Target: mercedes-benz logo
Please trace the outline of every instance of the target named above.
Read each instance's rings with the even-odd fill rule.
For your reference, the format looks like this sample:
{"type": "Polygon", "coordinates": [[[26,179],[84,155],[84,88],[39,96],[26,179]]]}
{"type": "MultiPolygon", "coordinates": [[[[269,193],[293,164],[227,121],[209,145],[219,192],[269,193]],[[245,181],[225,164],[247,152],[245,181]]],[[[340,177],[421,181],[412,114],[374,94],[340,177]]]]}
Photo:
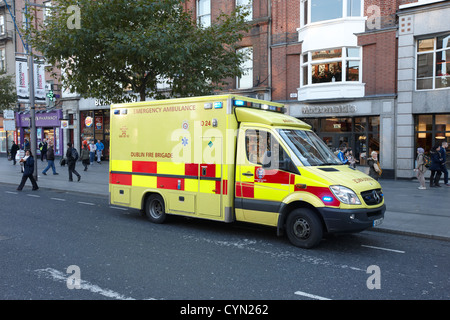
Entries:
{"type": "Polygon", "coordinates": [[[374,190],[373,189],[372,193],[374,200],[375,198],[376,203],[380,203],[382,199],[381,200],[381,196],[376,192],[378,191],[374,190]]]}

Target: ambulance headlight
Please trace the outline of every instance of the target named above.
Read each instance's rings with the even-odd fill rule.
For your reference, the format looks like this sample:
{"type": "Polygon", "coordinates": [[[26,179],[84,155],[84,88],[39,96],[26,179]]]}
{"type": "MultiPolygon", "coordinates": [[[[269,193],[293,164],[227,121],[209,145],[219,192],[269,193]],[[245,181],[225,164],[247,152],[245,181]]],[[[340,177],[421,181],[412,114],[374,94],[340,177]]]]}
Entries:
{"type": "Polygon", "coordinates": [[[343,186],[330,186],[330,189],[332,192],[342,203],[352,205],[360,205],[361,203],[355,192],[348,188],[343,186]]]}

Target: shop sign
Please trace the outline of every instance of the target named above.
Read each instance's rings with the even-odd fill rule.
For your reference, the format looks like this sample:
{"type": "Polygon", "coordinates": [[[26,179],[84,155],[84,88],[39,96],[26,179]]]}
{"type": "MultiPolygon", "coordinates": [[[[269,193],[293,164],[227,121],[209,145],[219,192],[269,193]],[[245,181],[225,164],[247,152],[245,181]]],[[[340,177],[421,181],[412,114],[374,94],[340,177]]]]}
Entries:
{"type": "Polygon", "coordinates": [[[3,127],[5,131],[14,131],[16,130],[15,121],[16,120],[4,120],[3,123],[3,127]]]}
{"type": "Polygon", "coordinates": [[[314,114],[331,113],[335,114],[340,113],[354,113],[357,111],[357,107],[354,105],[348,104],[344,104],[346,105],[328,106],[303,106],[302,109],[302,114],[314,114]]]}
{"type": "MultiPolygon", "coordinates": [[[[35,114],[35,119],[37,128],[38,127],[55,127],[60,126],[60,118],[62,118],[62,110],[58,110],[53,112],[47,113],[39,113],[35,114]]],[[[17,123],[18,127],[29,127],[30,125],[30,114],[19,114],[17,123]]]]}
{"type": "Polygon", "coordinates": [[[10,120],[14,120],[15,119],[14,112],[13,110],[3,110],[3,115],[4,119],[10,120]]]}
{"type": "Polygon", "coordinates": [[[89,116],[85,118],[85,126],[87,127],[91,127],[93,123],[93,118],[90,116],[89,116]]]}

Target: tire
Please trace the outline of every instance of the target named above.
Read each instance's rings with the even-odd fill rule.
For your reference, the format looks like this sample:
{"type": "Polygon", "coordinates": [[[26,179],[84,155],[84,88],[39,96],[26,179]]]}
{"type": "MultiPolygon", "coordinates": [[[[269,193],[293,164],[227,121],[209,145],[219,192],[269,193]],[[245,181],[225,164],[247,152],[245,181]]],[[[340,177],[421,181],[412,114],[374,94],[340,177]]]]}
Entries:
{"type": "Polygon", "coordinates": [[[309,209],[303,208],[292,210],[292,212],[289,215],[286,222],[286,231],[288,238],[292,244],[298,247],[304,248],[308,249],[318,245],[322,239],[323,233],[323,229],[322,224],[318,216],[314,212],[309,209]]]}
{"type": "Polygon", "coordinates": [[[160,224],[164,222],[165,221],[167,216],[165,212],[165,207],[163,198],[161,196],[157,194],[153,194],[148,197],[145,204],[145,214],[150,221],[154,223],[160,224]]]}

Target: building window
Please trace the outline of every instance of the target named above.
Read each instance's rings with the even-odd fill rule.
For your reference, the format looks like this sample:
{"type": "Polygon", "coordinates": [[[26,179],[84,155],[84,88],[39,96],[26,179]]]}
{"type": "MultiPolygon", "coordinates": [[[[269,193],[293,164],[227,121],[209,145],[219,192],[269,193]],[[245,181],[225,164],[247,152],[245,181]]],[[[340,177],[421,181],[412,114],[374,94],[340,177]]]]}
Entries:
{"type": "Polygon", "coordinates": [[[5,49],[6,48],[0,48],[0,71],[6,71],[5,49]]]}
{"type": "Polygon", "coordinates": [[[244,7],[245,11],[249,13],[245,20],[247,21],[251,21],[253,19],[252,14],[253,10],[253,0],[236,0],[236,6],[240,6],[244,7]]]}
{"type": "Polygon", "coordinates": [[[311,84],[337,82],[345,82],[360,81],[360,48],[344,47],[345,48],[327,49],[304,53],[302,57],[302,84],[303,86],[311,84]]]}
{"type": "Polygon", "coordinates": [[[438,89],[450,87],[450,34],[431,38],[421,39],[417,40],[417,71],[416,88],[417,90],[438,89]]]}
{"type": "Polygon", "coordinates": [[[253,48],[251,47],[247,47],[239,49],[238,48],[238,53],[243,54],[245,58],[243,63],[241,67],[243,71],[243,75],[239,78],[237,78],[236,88],[239,89],[243,89],[252,88],[253,86],[253,48]]]}
{"type": "MultiPolygon", "coordinates": [[[[427,154],[430,151],[431,147],[437,143],[441,144],[444,141],[450,142],[450,114],[428,114],[424,115],[415,115],[415,144],[416,148],[420,147],[424,149],[427,154]]],[[[446,161],[450,162],[449,159],[446,161]]]]}
{"type": "Polygon", "coordinates": [[[5,24],[5,18],[3,14],[0,14],[0,35],[4,35],[6,33],[5,24]]]}
{"type": "Polygon", "coordinates": [[[362,9],[361,0],[302,0],[302,13],[303,19],[301,20],[303,25],[310,23],[318,22],[349,17],[362,17],[362,9]]]}
{"type": "Polygon", "coordinates": [[[211,24],[211,1],[209,0],[198,0],[197,3],[197,14],[198,24],[203,27],[209,27],[211,24]]]}
{"type": "Polygon", "coordinates": [[[49,19],[51,15],[52,11],[51,7],[53,6],[52,2],[50,1],[46,1],[42,4],[44,5],[43,14],[43,20],[44,24],[47,23],[47,19],[49,19]]]}
{"type": "Polygon", "coordinates": [[[347,4],[347,17],[359,17],[362,15],[361,10],[361,1],[359,0],[346,0],[347,4]]]}

